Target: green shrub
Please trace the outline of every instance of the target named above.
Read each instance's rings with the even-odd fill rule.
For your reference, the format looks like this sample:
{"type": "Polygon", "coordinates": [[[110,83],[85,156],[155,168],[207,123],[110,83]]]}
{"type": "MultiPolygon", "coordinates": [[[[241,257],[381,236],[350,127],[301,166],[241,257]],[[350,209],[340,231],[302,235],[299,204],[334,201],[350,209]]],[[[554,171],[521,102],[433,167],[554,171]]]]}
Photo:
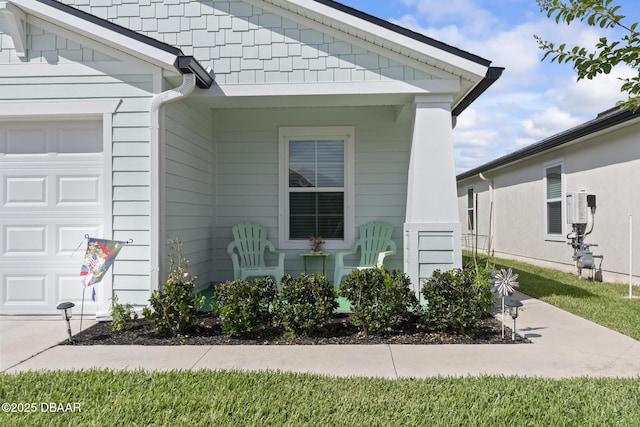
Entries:
{"type": "Polygon", "coordinates": [[[245,280],[228,281],[216,287],[215,292],[215,298],[216,303],[211,305],[214,312],[220,316],[223,331],[228,334],[244,337],[250,337],[272,324],[272,315],[271,310],[278,298],[278,292],[275,281],[269,276],[262,279],[256,279],[251,283],[245,280]]]}
{"type": "Polygon", "coordinates": [[[423,319],[425,327],[436,330],[456,333],[473,334],[478,330],[482,323],[482,318],[493,303],[490,285],[486,282],[486,286],[480,282],[481,276],[477,275],[471,270],[454,269],[443,272],[436,270],[430,279],[424,282],[421,293],[426,303],[423,319]]]}
{"type": "Polygon", "coordinates": [[[194,296],[196,285],[196,278],[188,272],[188,260],[182,256],[182,244],[179,239],[169,240],[170,251],[169,258],[169,273],[167,282],[159,289],[154,290],[149,300],[151,308],[144,307],[143,314],[155,327],[158,332],[168,332],[175,336],[185,333],[194,321],[197,310],[204,305],[204,297],[198,298],[194,296]]]}
{"type": "Polygon", "coordinates": [[[488,265],[482,266],[476,263],[468,265],[466,268],[473,277],[473,282],[474,292],[476,293],[476,297],[481,309],[486,312],[489,312],[493,306],[496,300],[496,294],[491,291],[493,286],[489,283],[489,279],[492,279],[492,274],[493,268],[488,265]]]}
{"type": "Polygon", "coordinates": [[[137,319],[137,315],[134,309],[132,304],[119,304],[118,299],[115,294],[112,300],[112,308],[111,313],[112,321],[110,326],[113,332],[120,332],[125,331],[128,327],[132,319],[137,319]]]}
{"type": "Polygon", "coordinates": [[[383,334],[391,332],[393,328],[414,316],[419,314],[420,308],[417,298],[410,285],[409,277],[396,270],[390,273],[384,267],[362,270],[353,270],[339,286],[338,293],[349,300],[353,312],[352,323],[366,333],[372,333],[383,334]]]}
{"type": "Polygon", "coordinates": [[[338,307],[337,296],[333,288],[323,274],[317,273],[313,275],[304,273],[295,278],[290,275],[285,275],[282,281],[283,285],[282,292],[284,299],[276,305],[275,315],[276,319],[285,329],[297,335],[310,335],[324,328],[331,319],[334,311],[338,307]]]}

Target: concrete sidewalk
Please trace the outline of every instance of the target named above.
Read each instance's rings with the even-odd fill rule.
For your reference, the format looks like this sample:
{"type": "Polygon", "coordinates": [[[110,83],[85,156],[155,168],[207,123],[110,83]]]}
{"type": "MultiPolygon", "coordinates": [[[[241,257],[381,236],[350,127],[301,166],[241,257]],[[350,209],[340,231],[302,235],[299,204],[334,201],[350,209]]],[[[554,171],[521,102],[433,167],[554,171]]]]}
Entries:
{"type": "MultiPolygon", "coordinates": [[[[485,375],[511,375],[559,378],[581,376],[604,377],[640,377],[640,342],[521,294],[513,296],[523,302],[517,324],[518,334],[531,340],[532,344],[502,345],[395,345],[251,346],[50,346],[65,339],[66,329],[62,320],[30,320],[13,317],[0,319],[1,344],[0,351],[0,371],[15,372],[46,369],[55,370],[88,369],[92,368],[166,370],[180,369],[191,370],[207,369],[272,370],[313,373],[336,376],[361,376],[390,378],[413,377],[485,375]]],[[[508,326],[513,321],[508,317],[508,326]]]]}

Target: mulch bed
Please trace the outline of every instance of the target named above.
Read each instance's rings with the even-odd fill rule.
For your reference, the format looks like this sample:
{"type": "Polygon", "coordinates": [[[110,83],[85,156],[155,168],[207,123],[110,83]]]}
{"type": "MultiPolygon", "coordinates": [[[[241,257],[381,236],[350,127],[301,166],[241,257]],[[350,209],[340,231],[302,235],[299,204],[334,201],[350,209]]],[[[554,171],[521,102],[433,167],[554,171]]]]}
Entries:
{"type": "Polygon", "coordinates": [[[187,334],[176,337],[156,333],[152,324],[144,319],[133,320],[125,332],[111,332],[110,322],[100,322],[82,331],[74,336],[74,345],[251,345],[286,345],[385,344],[407,344],[411,345],[440,344],[511,344],[529,342],[516,335],[516,341],[511,341],[511,329],[505,327],[505,339],[502,338],[501,323],[490,315],[486,317],[480,330],[474,336],[419,330],[415,324],[407,323],[390,334],[383,336],[361,333],[350,322],[350,314],[336,314],[326,329],[315,336],[295,337],[277,328],[272,328],[251,339],[246,339],[230,336],[222,332],[221,324],[218,318],[210,313],[198,313],[195,323],[187,334]]]}

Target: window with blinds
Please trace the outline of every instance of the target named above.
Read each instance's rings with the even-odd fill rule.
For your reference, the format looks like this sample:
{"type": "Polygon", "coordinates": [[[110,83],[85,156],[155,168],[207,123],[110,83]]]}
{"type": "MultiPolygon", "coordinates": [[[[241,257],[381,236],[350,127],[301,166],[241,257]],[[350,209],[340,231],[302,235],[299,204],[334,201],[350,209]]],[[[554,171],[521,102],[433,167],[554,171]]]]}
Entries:
{"type": "Polygon", "coordinates": [[[546,205],[546,235],[562,235],[562,164],[556,164],[556,165],[545,168],[546,205]]]}
{"type": "Polygon", "coordinates": [[[307,240],[311,236],[321,236],[326,239],[344,239],[345,173],[345,143],[341,140],[289,140],[289,156],[289,239],[294,240],[307,240]]]}

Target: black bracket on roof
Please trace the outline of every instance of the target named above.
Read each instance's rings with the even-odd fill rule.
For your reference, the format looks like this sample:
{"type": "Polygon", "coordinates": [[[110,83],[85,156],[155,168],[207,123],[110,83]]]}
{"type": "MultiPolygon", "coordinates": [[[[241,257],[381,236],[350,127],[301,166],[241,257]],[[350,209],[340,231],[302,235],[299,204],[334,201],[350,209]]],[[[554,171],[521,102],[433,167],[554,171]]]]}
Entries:
{"type": "Polygon", "coordinates": [[[196,78],[196,84],[199,88],[208,89],[213,84],[214,80],[212,76],[208,73],[196,59],[192,56],[181,55],[177,57],[174,66],[183,74],[195,74],[196,78]]]}

